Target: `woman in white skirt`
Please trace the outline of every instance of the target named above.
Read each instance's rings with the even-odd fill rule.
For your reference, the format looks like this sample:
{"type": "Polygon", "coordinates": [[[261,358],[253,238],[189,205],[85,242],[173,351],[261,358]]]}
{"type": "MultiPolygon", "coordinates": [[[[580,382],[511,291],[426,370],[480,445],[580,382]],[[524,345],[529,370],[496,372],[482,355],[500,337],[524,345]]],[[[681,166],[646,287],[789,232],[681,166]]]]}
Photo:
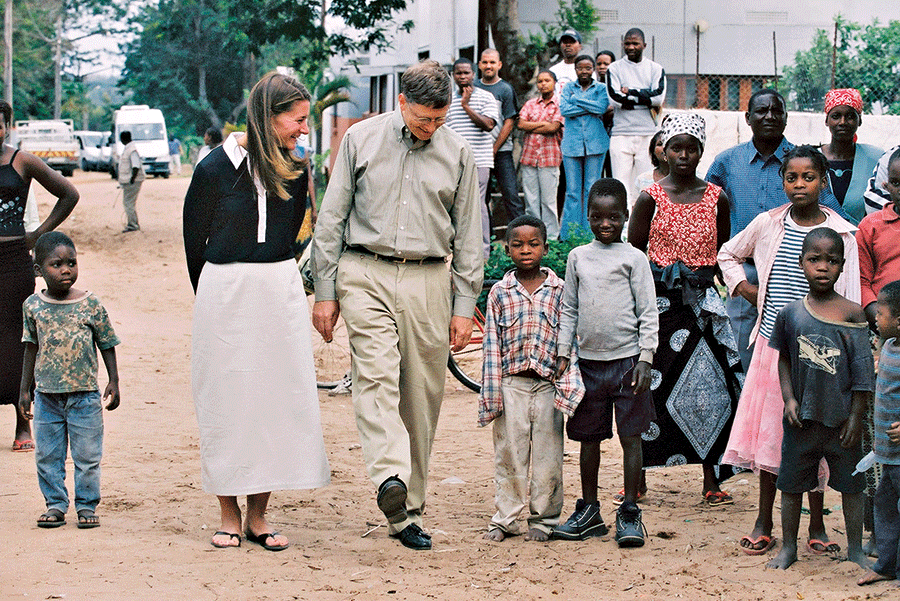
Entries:
{"type": "Polygon", "coordinates": [[[196,294],[192,334],[192,385],[200,436],[203,489],[219,498],[222,524],[211,540],[214,547],[240,547],[242,530],[247,539],[273,551],[286,549],[289,541],[270,527],[265,514],[272,490],[317,488],[329,484],[330,474],[324,449],[311,347],[308,305],[291,246],[297,235],[306,209],[307,169],[291,155],[298,137],[307,133],[311,97],[307,89],[293,78],[270,72],[253,87],[248,100],[247,134],[234,133],[196,167],[185,201],[183,217],[184,240],[189,274],[196,294]],[[237,497],[247,495],[247,514],[242,517],[237,497]]]}

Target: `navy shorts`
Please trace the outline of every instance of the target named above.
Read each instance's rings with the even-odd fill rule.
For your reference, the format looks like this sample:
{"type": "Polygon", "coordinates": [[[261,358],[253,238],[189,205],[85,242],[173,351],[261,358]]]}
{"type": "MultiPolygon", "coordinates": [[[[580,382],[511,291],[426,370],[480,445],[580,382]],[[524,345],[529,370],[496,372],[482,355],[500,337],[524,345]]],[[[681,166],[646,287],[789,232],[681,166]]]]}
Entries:
{"type": "Polygon", "coordinates": [[[619,436],[630,437],[639,435],[648,429],[656,416],[649,390],[635,396],[631,383],[638,356],[634,356],[610,361],[598,361],[579,358],[578,362],[585,387],[585,394],[572,417],[567,420],[566,431],[569,439],[580,442],[599,442],[613,437],[612,427],[614,408],[617,431],[619,436]]]}
{"type": "Polygon", "coordinates": [[[830,471],[828,486],[842,493],[855,494],[863,492],[866,486],[865,474],[852,475],[856,465],[863,456],[861,442],[852,448],[843,448],[840,444],[840,427],[829,427],[819,422],[804,419],[802,428],[793,427],[783,420],[784,435],[783,436],[781,465],[776,483],[777,489],[790,494],[798,494],[818,488],[818,474],[820,461],[824,456],[830,471]]]}

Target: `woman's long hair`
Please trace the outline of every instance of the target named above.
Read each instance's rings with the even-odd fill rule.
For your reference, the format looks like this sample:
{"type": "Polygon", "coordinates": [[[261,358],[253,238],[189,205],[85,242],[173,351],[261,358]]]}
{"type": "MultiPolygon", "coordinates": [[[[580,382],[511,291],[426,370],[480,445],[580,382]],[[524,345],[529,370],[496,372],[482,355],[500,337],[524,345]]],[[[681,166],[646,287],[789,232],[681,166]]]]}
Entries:
{"type": "Polygon", "coordinates": [[[266,75],[254,86],[249,95],[247,107],[247,148],[251,167],[260,179],[265,189],[285,200],[289,198],[286,183],[295,179],[301,174],[300,161],[292,156],[291,151],[282,147],[276,137],[272,122],[275,116],[291,109],[292,105],[298,101],[311,101],[311,94],[305,86],[292,77],[273,72],[266,75]]]}

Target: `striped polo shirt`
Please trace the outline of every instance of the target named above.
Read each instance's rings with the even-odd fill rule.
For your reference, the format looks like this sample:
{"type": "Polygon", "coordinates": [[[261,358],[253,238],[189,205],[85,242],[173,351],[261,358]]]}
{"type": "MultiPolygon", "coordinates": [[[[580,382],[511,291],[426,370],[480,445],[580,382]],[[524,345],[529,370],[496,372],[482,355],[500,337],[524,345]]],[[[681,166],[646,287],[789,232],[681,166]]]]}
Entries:
{"type": "MultiPolygon", "coordinates": [[[[454,92],[449,110],[446,117],[446,125],[459,134],[468,142],[471,147],[477,168],[493,168],[494,164],[493,144],[494,139],[490,131],[484,131],[477,127],[462,107],[458,87],[454,84],[454,92]]],[[[497,124],[500,120],[498,102],[491,92],[475,87],[469,101],[469,108],[485,117],[493,119],[497,124]]]]}

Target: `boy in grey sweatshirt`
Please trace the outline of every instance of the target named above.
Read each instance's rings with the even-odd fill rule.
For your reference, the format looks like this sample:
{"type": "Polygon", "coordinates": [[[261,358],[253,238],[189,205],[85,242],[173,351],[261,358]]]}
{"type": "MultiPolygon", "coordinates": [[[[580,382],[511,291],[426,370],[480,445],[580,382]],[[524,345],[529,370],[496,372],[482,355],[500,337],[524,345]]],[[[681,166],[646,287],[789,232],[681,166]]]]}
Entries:
{"type": "Polygon", "coordinates": [[[649,391],[651,366],[658,342],[659,317],[654,284],[648,260],[642,252],[621,240],[621,233],[628,216],[625,186],[616,179],[601,179],[594,183],[589,192],[588,220],[596,240],[571,251],[568,258],[557,352],[557,374],[563,374],[577,335],[578,362],[587,392],[566,426],[568,438],[581,442],[580,465],[583,498],[577,501],[575,512],[564,524],[554,529],[552,537],[567,540],[582,540],[590,536],[603,536],[608,530],[601,517],[597,493],[601,441],[611,438],[614,407],[617,430],[624,453],[624,500],[616,515],[616,540],[621,547],[644,545],[640,508],[636,505],[642,465],[641,435],[656,417],[649,391]]]}

